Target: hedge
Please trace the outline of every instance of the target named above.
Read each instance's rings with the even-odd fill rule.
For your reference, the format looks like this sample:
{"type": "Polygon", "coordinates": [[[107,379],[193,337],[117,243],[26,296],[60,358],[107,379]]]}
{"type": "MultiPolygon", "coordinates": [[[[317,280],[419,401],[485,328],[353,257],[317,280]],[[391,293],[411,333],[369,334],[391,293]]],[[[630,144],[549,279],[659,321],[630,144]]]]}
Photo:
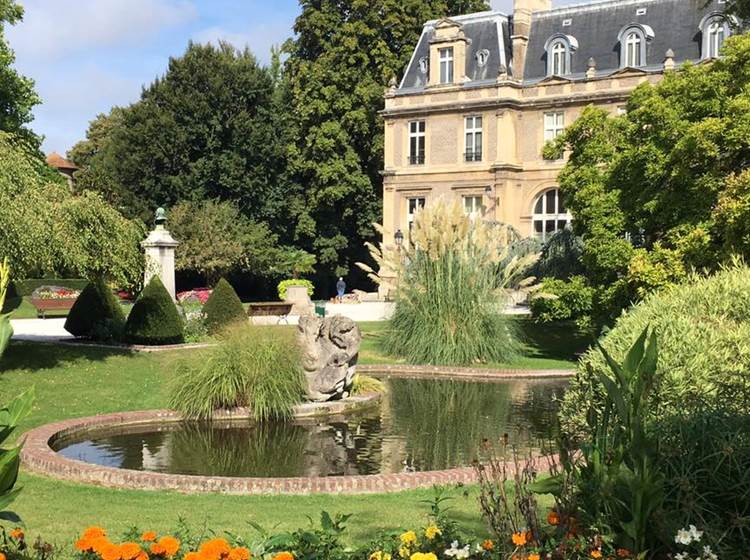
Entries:
{"type": "Polygon", "coordinates": [[[158,276],[154,276],[140,295],[129,315],[125,328],[125,340],[131,344],[160,345],[178,344],[184,342],[184,327],[183,322],[171,297],[162,283],[158,276]]]}
{"type": "Polygon", "coordinates": [[[209,333],[213,334],[223,329],[232,324],[240,322],[247,321],[247,316],[241,301],[233,288],[226,280],[221,278],[215,287],[203,308],[203,312],[205,316],[205,322],[208,329],[209,333]]]}
{"type": "Polygon", "coordinates": [[[96,340],[109,340],[117,338],[121,335],[125,322],[125,317],[119,302],[107,285],[103,281],[99,280],[90,283],[84,288],[71,309],[66,320],[64,328],[74,336],[89,338],[96,340]]]}

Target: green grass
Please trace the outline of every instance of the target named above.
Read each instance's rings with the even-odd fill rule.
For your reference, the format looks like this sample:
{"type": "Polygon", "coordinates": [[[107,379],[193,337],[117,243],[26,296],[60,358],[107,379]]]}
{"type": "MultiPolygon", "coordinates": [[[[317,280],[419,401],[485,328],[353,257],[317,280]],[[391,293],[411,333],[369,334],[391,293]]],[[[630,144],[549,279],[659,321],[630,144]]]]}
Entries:
{"type": "MultiPolygon", "coordinates": [[[[524,346],[523,355],[507,363],[494,363],[476,364],[477,367],[530,369],[570,369],[574,367],[578,357],[589,345],[592,341],[591,335],[579,329],[572,323],[538,324],[528,317],[518,317],[513,319],[517,324],[519,334],[524,346]]],[[[406,362],[388,355],[380,348],[380,337],[389,324],[384,322],[365,322],[360,324],[363,335],[359,361],[363,364],[397,364],[406,362]]]]}
{"type": "MultiPolygon", "coordinates": [[[[288,496],[246,497],[215,495],[185,495],[168,492],[122,491],[61,482],[23,472],[20,481],[25,489],[12,507],[24,518],[29,536],[41,535],[48,540],[68,547],[78,532],[88,524],[97,523],[117,534],[133,526],[163,531],[173,528],[181,517],[194,526],[206,525],[218,531],[227,530],[251,536],[248,519],[270,528],[286,529],[307,526],[307,516],[317,519],[321,510],[355,514],[345,538],[350,542],[364,542],[382,530],[411,527],[424,520],[428,508],[422,501],[433,496],[430,490],[367,496],[288,496]]],[[[169,401],[169,390],[178,362],[187,356],[184,352],[141,354],[82,347],[56,346],[13,342],[0,363],[0,402],[6,402],[30,386],[35,386],[37,397],[32,413],[20,426],[20,431],[58,420],[119,411],[165,408],[169,401]]],[[[521,330],[527,333],[529,357],[511,365],[515,367],[551,368],[569,367],[586,339],[569,326],[540,326],[520,319],[521,330]]],[[[476,498],[476,488],[455,490],[452,515],[465,530],[480,536],[485,534],[476,498]]],[[[384,324],[362,324],[364,335],[361,363],[394,363],[378,352],[376,336],[384,324]]],[[[200,350],[188,355],[201,360],[200,350]]]]}

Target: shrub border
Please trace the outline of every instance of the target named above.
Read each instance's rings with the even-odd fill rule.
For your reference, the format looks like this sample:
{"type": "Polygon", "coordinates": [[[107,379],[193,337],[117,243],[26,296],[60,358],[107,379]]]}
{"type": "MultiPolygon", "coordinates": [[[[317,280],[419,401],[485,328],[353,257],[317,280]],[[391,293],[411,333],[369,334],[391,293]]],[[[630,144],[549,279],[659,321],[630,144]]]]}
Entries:
{"type": "MultiPolygon", "coordinates": [[[[157,410],[153,411],[122,412],[77,419],[69,419],[32,429],[23,436],[24,445],[21,455],[24,466],[34,473],[70,482],[90,484],[110,488],[157,491],[176,491],[184,493],[220,493],[242,495],[258,495],[363,494],[384,493],[452,484],[475,484],[476,471],[471,467],[409,473],[323,477],[262,478],[205,476],[170,474],[105,467],[66,458],[53,451],[51,445],[58,439],[113,424],[132,426],[157,422],[175,423],[181,421],[181,416],[173,411],[157,410]]],[[[379,374],[403,377],[446,378],[474,380],[541,378],[569,378],[574,372],[565,370],[485,370],[477,368],[440,368],[424,366],[359,365],[358,373],[379,374]]],[[[380,395],[368,395],[327,403],[309,403],[296,406],[294,417],[300,419],[349,413],[378,403],[380,395]]],[[[240,409],[219,414],[217,419],[241,419],[249,417],[248,411],[240,409]]],[[[549,466],[543,457],[534,459],[538,472],[546,472],[549,466]]],[[[514,473],[515,465],[511,462],[506,465],[510,474],[514,473]]]]}

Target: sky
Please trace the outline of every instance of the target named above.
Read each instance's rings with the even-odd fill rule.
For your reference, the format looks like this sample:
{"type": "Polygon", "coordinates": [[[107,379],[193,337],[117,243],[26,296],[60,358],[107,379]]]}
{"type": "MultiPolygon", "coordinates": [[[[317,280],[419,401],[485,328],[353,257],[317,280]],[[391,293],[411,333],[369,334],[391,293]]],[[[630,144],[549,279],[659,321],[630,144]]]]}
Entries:
{"type": "MultiPolygon", "coordinates": [[[[169,57],[182,55],[189,40],[200,42],[226,40],[239,47],[248,46],[262,62],[268,62],[271,46],[280,44],[292,34],[292,25],[299,12],[298,0],[17,0],[26,9],[23,22],[7,30],[7,37],[16,54],[16,68],[24,75],[33,79],[43,103],[34,110],[35,121],[30,125],[36,133],[44,136],[43,150],[48,153],[54,151],[63,154],[79,140],[83,139],[89,122],[115,105],[126,105],[138,100],[142,87],[164,73],[169,57]]],[[[513,0],[492,0],[492,7],[510,13],[513,0]]],[[[554,0],[554,5],[560,5],[582,0],[554,0]]]]}

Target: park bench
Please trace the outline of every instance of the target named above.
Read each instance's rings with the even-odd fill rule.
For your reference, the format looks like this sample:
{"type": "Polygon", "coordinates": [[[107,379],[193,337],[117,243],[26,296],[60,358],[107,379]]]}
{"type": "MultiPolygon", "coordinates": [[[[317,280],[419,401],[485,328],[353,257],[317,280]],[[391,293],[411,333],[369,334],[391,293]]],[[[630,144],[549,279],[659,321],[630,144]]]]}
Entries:
{"type": "Polygon", "coordinates": [[[251,319],[254,317],[277,317],[277,324],[283,322],[288,323],[288,317],[291,312],[293,305],[292,303],[280,302],[262,302],[260,303],[250,303],[247,311],[248,315],[251,319]]]}

